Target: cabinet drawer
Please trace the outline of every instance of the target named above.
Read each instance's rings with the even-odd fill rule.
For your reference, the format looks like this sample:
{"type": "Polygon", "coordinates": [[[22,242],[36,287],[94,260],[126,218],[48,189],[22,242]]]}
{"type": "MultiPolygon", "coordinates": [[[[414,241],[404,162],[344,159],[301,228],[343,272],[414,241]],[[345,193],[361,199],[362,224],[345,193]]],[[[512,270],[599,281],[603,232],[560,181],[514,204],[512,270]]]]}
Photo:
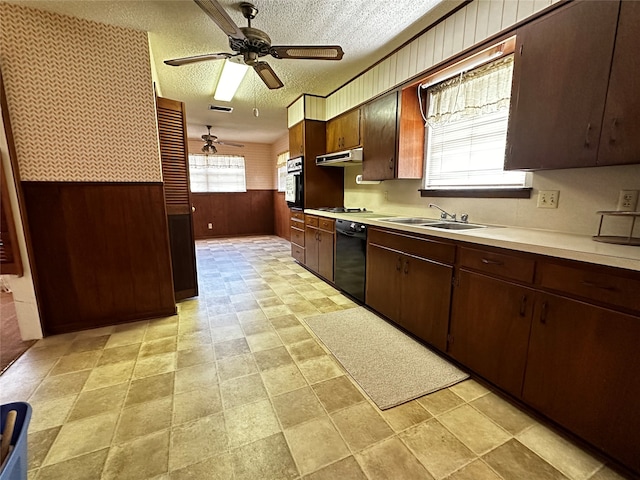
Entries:
{"type": "Polygon", "coordinates": [[[302,221],[295,219],[292,218],[290,221],[290,226],[293,228],[304,229],[305,227],[304,221],[302,221]]]}
{"type": "Polygon", "coordinates": [[[460,266],[463,267],[514,280],[530,283],[534,281],[535,262],[533,259],[529,259],[507,254],[467,248],[460,248],[460,266]]]}
{"type": "Polygon", "coordinates": [[[538,268],[538,281],[541,287],[574,295],[586,299],[632,310],[638,312],[640,311],[640,273],[620,274],[575,266],[561,265],[544,262],[538,268]]]}
{"type": "Polygon", "coordinates": [[[304,264],[305,262],[305,248],[300,246],[293,243],[291,243],[291,254],[293,258],[299,262],[304,264]]]}
{"type": "Polygon", "coordinates": [[[305,216],[303,212],[301,211],[293,211],[292,209],[291,214],[291,219],[294,219],[304,222],[305,216]]]}
{"type": "Polygon", "coordinates": [[[455,257],[455,245],[418,237],[401,234],[370,228],[368,232],[368,242],[409,254],[449,264],[453,264],[455,257]]]}
{"type": "Polygon", "coordinates": [[[319,217],[309,215],[305,215],[305,223],[306,225],[318,227],[319,223],[319,217]]]}
{"type": "Polygon", "coordinates": [[[319,217],[319,228],[326,231],[333,233],[335,230],[335,220],[333,219],[319,217]]]}
{"type": "Polygon", "coordinates": [[[292,227],[291,230],[291,243],[303,247],[305,246],[305,235],[304,230],[301,230],[297,228],[292,227]]]}

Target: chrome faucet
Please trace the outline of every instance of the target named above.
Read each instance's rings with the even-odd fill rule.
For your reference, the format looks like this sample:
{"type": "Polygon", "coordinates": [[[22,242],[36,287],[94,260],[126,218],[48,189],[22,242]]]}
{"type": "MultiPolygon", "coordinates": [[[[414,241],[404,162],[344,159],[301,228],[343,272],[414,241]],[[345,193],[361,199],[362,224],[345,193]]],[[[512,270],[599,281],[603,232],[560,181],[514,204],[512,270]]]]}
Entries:
{"type": "Polygon", "coordinates": [[[431,208],[435,208],[441,211],[440,217],[442,220],[446,220],[448,216],[449,217],[454,221],[456,221],[456,214],[451,214],[447,212],[436,204],[430,203],[429,206],[431,208]]]}

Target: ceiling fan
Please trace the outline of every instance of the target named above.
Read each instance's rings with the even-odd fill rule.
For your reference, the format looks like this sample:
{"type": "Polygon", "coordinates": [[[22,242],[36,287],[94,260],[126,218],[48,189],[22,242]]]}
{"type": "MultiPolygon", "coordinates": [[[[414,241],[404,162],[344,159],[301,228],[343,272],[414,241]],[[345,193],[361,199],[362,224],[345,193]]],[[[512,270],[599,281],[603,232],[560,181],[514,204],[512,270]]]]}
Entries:
{"type": "Polygon", "coordinates": [[[215,53],[175,59],[164,61],[166,65],[177,66],[204,61],[226,59],[237,56],[241,56],[245,64],[253,67],[256,72],[269,89],[277,89],[285,86],[268,63],[259,60],[259,58],[268,55],[280,59],[298,59],[339,60],[343,57],[344,53],[341,47],[336,45],[314,46],[272,46],[270,37],[264,32],[251,26],[251,21],[257,15],[258,11],[253,4],[245,2],[240,4],[240,10],[248,22],[248,27],[238,27],[222,7],[217,0],[194,0],[197,5],[209,16],[228,37],[230,47],[235,53],[215,53]]]}
{"type": "Polygon", "coordinates": [[[244,145],[230,142],[225,142],[219,141],[217,136],[211,134],[211,125],[207,125],[208,133],[200,137],[205,141],[205,145],[201,149],[203,153],[210,154],[214,154],[218,151],[214,144],[229,146],[238,147],[244,147],[244,145]]]}

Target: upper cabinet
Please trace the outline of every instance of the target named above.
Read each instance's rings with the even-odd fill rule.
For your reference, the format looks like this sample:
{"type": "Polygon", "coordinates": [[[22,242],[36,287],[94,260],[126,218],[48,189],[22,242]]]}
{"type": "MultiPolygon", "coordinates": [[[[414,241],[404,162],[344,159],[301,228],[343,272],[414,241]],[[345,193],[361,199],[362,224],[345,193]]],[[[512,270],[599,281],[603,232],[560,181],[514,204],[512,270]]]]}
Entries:
{"type": "Polygon", "coordinates": [[[299,122],[291,127],[289,130],[289,149],[291,158],[299,156],[304,154],[304,122],[299,122]]]}
{"type": "Polygon", "coordinates": [[[326,127],[326,152],[329,153],[350,149],[360,146],[360,109],[355,109],[332,119],[327,122],[326,127]]]}
{"type": "Polygon", "coordinates": [[[505,163],[505,169],[552,169],[597,166],[640,162],[637,153],[640,147],[640,137],[636,133],[640,125],[640,98],[633,82],[640,72],[640,67],[635,56],[635,49],[640,39],[640,31],[636,26],[640,21],[640,5],[636,2],[622,2],[614,1],[596,2],[580,0],[572,3],[518,30],[505,163]]]}

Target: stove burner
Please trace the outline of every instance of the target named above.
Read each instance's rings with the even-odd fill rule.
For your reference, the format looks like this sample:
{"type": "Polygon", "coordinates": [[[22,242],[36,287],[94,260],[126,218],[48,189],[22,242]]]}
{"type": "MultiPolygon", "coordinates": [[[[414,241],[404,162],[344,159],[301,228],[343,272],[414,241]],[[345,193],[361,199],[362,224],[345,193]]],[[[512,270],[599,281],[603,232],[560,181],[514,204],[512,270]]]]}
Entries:
{"type": "Polygon", "coordinates": [[[317,210],[330,212],[333,213],[363,213],[367,212],[366,208],[356,208],[334,207],[322,207],[317,209],[317,210]]]}

